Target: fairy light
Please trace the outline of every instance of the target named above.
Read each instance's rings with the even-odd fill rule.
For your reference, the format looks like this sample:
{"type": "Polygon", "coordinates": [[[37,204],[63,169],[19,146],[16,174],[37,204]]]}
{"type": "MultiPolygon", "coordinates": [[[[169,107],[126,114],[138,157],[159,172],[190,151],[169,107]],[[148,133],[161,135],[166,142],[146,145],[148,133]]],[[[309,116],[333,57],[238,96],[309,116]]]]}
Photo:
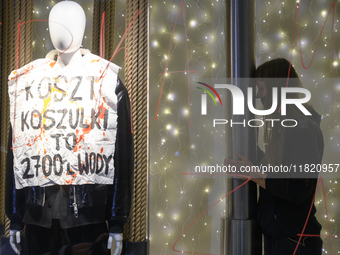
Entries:
{"type": "Polygon", "coordinates": [[[169,100],[173,101],[174,99],[174,95],[173,94],[169,94],[168,97],[169,100]]]}
{"type": "Polygon", "coordinates": [[[195,27],[197,23],[196,20],[191,20],[190,22],[190,26],[193,27],[195,27]]]}

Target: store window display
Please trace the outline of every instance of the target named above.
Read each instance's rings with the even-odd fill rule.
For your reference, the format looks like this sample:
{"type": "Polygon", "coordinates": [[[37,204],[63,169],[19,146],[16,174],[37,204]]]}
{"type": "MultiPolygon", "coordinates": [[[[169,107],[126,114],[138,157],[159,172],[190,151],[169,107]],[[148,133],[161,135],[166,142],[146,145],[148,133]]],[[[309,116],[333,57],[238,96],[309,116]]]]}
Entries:
{"type": "Polygon", "coordinates": [[[36,60],[21,68],[12,72],[9,78],[10,115],[11,125],[8,156],[6,182],[6,214],[11,219],[10,242],[15,253],[20,254],[20,232],[26,224],[26,246],[28,254],[76,254],[76,252],[92,252],[106,253],[103,244],[107,242],[107,248],[110,249],[112,242],[116,241],[115,255],[121,254],[124,224],[130,215],[133,184],[133,139],[131,127],[130,106],[127,90],[117,76],[119,67],[100,57],[80,48],[85,28],[85,13],[80,5],[71,1],[63,1],[53,7],[49,16],[49,30],[52,42],[56,50],[48,54],[46,58],[36,60]]]}

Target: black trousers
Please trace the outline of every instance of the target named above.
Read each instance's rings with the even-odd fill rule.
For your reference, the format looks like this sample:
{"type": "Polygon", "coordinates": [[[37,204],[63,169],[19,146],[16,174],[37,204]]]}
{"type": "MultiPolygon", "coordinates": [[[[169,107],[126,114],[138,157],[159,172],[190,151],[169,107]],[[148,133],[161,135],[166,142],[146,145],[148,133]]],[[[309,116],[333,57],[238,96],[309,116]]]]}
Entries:
{"type": "Polygon", "coordinates": [[[60,249],[64,246],[71,246],[76,244],[85,243],[89,242],[94,243],[97,238],[102,234],[108,232],[107,228],[106,223],[102,223],[86,225],[83,226],[65,229],[61,229],[60,226],[59,220],[52,220],[52,228],[47,228],[34,225],[27,224],[26,227],[25,235],[26,255],[41,255],[46,253],[52,255],[57,255],[60,249]]]}
{"type": "Polygon", "coordinates": [[[293,238],[284,238],[265,236],[264,239],[264,254],[266,255],[322,255],[322,245],[323,243],[321,237],[302,237],[297,250],[295,254],[294,253],[295,249],[298,244],[299,237],[293,238]]]}

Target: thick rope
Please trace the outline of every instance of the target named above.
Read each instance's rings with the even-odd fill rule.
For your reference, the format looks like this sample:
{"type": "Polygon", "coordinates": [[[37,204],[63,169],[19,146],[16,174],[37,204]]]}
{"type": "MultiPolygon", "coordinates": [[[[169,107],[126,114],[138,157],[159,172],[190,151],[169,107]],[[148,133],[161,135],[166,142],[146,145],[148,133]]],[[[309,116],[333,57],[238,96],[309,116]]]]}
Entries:
{"type": "MultiPolygon", "coordinates": [[[[109,15],[110,21],[110,26],[108,27],[108,31],[109,37],[106,39],[110,42],[107,43],[109,52],[107,53],[111,54],[111,56],[115,49],[114,46],[114,40],[115,22],[115,1],[111,1],[110,4],[109,8],[110,10],[110,17],[109,15]]],[[[110,55],[109,58],[111,57],[110,55]]]]}
{"type": "Polygon", "coordinates": [[[3,65],[1,81],[1,121],[1,159],[0,165],[1,169],[0,171],[1,175],[0,196],[0,204],[1,224],[5,223],[4,222],[4,212],[5,182],[6,166],[7,146],[8,134],[9,112],[9,108],[7,84],[8,83],[7,78],[13,66],[13,49],[16,44],[16,41],[13,42],[13,35],[17,29],[13,29],[13,17],[19,17],[19,12],[17,11],[13,14],[12,10],[13,6],[17,6],[17,2],[14,3],[8,0],[7,0],[2,3],[5,7],[2,28],[4,32],[2,36],[3,47],[2,51],[3,55],[3,65]]]}
{"type": "Polygon", "coordinates": [[[5,215],[5,236],[8,237],[9,237],[10,227],[10,222],[9,217],[8,219],[5,215]]]}
{"type": "Polygon", "coordinates": [[[148,49],[147,40],[147,16],[148,1],[142,0],[140,2],[139,9],[141,10],[139,22],[139,38],[138,42],[139,46],[138,53],[138,92],[137,111],[138,113],[137,122],[140,129],[137,136],[137,153],[136,157],[138,168],[137,170],[141,178],[138,184],[139,194],[138,200],[140,203],[138,207],[140,210],[140,216],[139,221],[141,226],[141,230],[136,238],[138,240],[143,242],[146,238],[147,221],[146,219],[147,205],[146,201],[147,201],[147,145],[147,53],[148,49]]]}
{"type": "MultiPolygon", "coordinates": [[[[125,38],[125,46],[128,52],[128,56],[127,54],[125,54],[125,85],[130,95],[131,87],[130,71],[131,65],[130,60],[132,53],[131,51],[130,53],[131,47],[131,42],[130,44],[132,31],[134,28],[134,26],[131,26],[131,27],[125,38]],[[128,61],[127,56],[129,59],[128,61]]],[[[133,17],[132,2],[131,0],[127,0],[126,3],[125,24],[125,28],[127,28],[128,24],[132,21],[133,17]]],[[[129,219],[125,225],[124,233],[124,237],[128,240],[133,240],[132,234],[133,228],[131,228],[131,224],[133,216],[135,215],[132,211],[129,219]]],[[[133,198],[132,205],[132,210],[134,207],[134,200],[133,198]]],[[[132,106],[132,97],[130,97],[131,104],[132,106]]],[[[133,111],[130,113],[133,114],[133,111]]]]}
{"type": "Polygon", "coordinates": [[[94,54],[99,55],[99,50],[100,28],[100,18],[98,17],[101,17],[100,11],[100,7],[101,1],[94,1],[93,14],[93,22],[92,41],[92,48],[91,52],[94,54]]]}
{"type": "Polygon", "coordinates": [[[147,8],[148,2],[144,0],[135,1],[127,0],[126,11],[126,24],[130,23],[133,17],[139,10],[141,11],[135,23],[131,28],[126,39],[125,44],[128,50],[129,58],[129,66],[127,66],[127,59],[125,62],[125,79],[128,89],[132,91],[131,101],[132,105],[132,116],[134,127],[135,170],[134,183],[134,197],[131,216],[125,230],[129,241],[145,241],[146,237],[147,221],[146,222],[147,198],[147,111],[147,51],[148,47],[147,42],[147,8]]]}
{"type": "Polygon", "coordinates": [[[0,217],[0,224],[5,224],[4,215],[4,198],[5,176],[5,169],[6,155],[7,145],[6,147],[7,141],[5,119],[4,112],[8,112],[6,108],[7,104],[6,95],[7,91],[6,87],[2,85],[2,84],[6,84],[7,79],[6,78],[6,70],[10,68],[8,68],[8,56],[7,58],[8,53],[7,48],[8,50],[9,27],[4,25],[9,23],[9,15],[5,15],[10,13],[10,6],[8,1],[6,1],[1,3],[1,15],[6,14],[3,16],[1,16],[1,20],[2,24],[0,29],[1,33],[1,43],[0,41],[1,49],[1,66],[0,70],[1,74],[1,106],[2,111],[0,111],[1,125],[1,145],[0,168],[0,217]]]}
{"type": "MultiPolygon", "coordinates": [[[[19,19],[23,22],[33,19],[33,0],[22,1],[18,0],[13,1],[9,0],[4,0],[1,4],[3,12],[1,30],[2,28],[1,41],[2,45],[1,60],[2,64],[1,69],[1,110],[0,114],[1,118],[1,142],[0,175],[0,216],[1,214],[0,223],[1,224],[5,223],[9,229],[9,221],[4,215],[4,194],[6,167],[7,145],[8,138],[9,118],[9,110],[8,91],[7,87],[8,81],[8,77],[11,71],[15,69],[17,44],[17,26],[19,19]]],[[[33,28],[33,24],[28,24],[21,27],[21,37],[20,66],[22,66],[32,61],[32,50],[33,28]]]]}
{"type": "MultiPolygon", "coordinates": [[[[131,99],[130,97],[132,108],[132,118],[134,126],[135,132],[138,128],[135,122],[135,110],[136,88],[132,85],[136,83],[137,79],[133,74],[138,74],[132,71],[137,69],[136,52],[132,50],[134,49],[133,40],[133,35],[135,30],[136,30],[138,19],[135,22],[131,27],[126,37],[125,45],[127,49],[129,59],[125,58],[125,83],[129,91],[131,91],[131,99]],[[129,63],[129,65],[126,64],[129,63]]],[[[132,209],[129,221],[126,225],[125,235],[129,241],[134,241],[134,231],[136,226],[134,225],[135,221],[136,212],[135,211],[136,203],[135,194],[137,191],[134,183],[134,195],[132,203],[132,209]]],[[[137,3],[131,0],[126,1],[126,28],[131,21],[136,10],[135,5],[137,3]]],[[[135,182],[138,177],[136,173],[136,165],[135,167],[134,178],[135,182]]],[[[136,154],[136,147],[135,150],[135,156],[136,154]]]]}
{"type": "Polygon", "coordinates": [[[105,10],[105,59],[110,59],[113,53],[114,49],[114,35],[115,13],[115,0],[102,0],[100,1],[94,1],[93,20],[92,44],[92,48],[91,52],[94,54],[99,55],[100,49],[100,41],[101,19],[102,15],[105,10]]]}

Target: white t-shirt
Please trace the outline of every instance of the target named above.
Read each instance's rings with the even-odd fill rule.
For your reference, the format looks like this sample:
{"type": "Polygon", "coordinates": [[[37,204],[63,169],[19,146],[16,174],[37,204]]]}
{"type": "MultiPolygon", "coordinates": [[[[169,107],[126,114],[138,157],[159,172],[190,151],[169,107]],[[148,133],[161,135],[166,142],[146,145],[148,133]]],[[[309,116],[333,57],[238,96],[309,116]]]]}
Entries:
{"type": "Polygon", "coordinates": [[[97,184],[112,184],[114,175],[114,157],[117,121],[117,98],[115,91],[119,67],[110,62],[88,52],[77,62],[65,66],[60,60],[40,59],[36,60],[19,69],[12,72],[9,77],[10,119],[13,131],[13,146],[15,187],[19,189],[29,186],[35,186],[97,184]]]}

